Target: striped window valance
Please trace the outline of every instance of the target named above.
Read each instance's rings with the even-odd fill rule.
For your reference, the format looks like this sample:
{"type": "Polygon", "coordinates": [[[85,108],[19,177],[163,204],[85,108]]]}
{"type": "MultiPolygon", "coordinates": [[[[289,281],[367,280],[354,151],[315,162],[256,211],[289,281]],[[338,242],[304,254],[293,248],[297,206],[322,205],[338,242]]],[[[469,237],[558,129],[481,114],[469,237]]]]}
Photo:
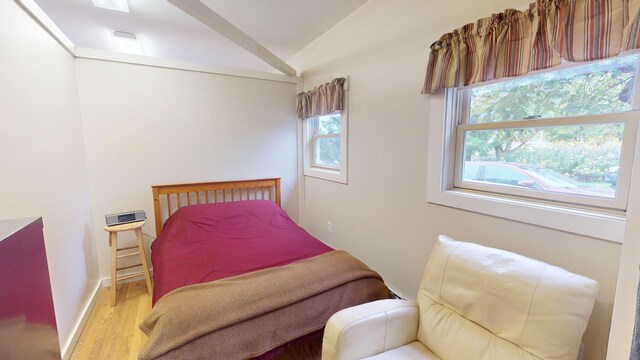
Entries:
{"type": "Polygon", "coordinates": [[[344,84],[347,78],[337,78],[330,82],[319,86],[310,91],[297,94],[297,112],[298,118],[303,119],[309,118],[320,115],[326,115],[338,111],[343,110],[344,106],[344,84]]]}
{"type": "Polygon", "coordinates": [[[422,93],[433,93],[436,89],[463,86],[508,77],[521,76],[533,71],[558,66],[562,61],[581,62],[609,58],[629,50],[640,48],[639,30],[640,24],[640,0],[538,0],[525,11],[509,9],[466,25],[442,36],[439,40],[432,44],[422,93]]]}

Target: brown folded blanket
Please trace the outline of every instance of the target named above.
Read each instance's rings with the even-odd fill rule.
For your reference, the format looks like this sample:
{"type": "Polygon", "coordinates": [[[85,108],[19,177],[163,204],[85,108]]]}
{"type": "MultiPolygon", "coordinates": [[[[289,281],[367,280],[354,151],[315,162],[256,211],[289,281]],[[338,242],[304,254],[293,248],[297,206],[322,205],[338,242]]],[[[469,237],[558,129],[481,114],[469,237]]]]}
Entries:
{"type": "Polygon", "coordinates": [[[267,269],[212,282],[184,287],[171,292],[159,300],[149,315],[139,326],[150,338],[139,355],[140,359],[176,358],[243,359],[254,357],[296,338],[321,329],[332,314],[343,308],[366,302],[389,297],[387,289],[379,275],[344,251],[336,250],[305,260],[279,267],[267,269]]]}

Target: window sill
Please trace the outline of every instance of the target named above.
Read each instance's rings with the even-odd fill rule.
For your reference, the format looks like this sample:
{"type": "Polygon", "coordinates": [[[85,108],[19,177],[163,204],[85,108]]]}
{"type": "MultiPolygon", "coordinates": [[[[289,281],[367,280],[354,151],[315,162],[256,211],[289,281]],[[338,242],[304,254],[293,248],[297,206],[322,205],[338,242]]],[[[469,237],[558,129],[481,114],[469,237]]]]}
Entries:
{"type": "Polygon", "coordinates": [[[454,189],[456,190],[445,190],[428,193],[427,201],[432,203],[520,222],[606,240],[619,243],[623,242],[625,223],[625,216],[606,212],[575,208],[505,197],[503,196],[483,194],[470,191],[454,189]]]}
{"type": "Polygon", "coordinates": [[[325,168],[313,167],[308,167],[304,169],[304,175],[307,176],[326,180],[340,183],[347,184],[347,179],[346,172],[342,171],[325,168]]]}

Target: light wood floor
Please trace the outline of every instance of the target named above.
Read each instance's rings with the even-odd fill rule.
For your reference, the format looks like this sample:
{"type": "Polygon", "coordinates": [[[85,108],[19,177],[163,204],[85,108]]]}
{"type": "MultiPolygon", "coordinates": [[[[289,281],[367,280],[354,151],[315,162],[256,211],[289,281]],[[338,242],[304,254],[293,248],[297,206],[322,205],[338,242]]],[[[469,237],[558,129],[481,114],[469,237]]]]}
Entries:
{"type": "Polygon", "coordinates": [[[137,359],[138,352],[144,345],[147,339],[146,335],[139,330],[138,325],[148,314],[151,308],[151,300],[144,281],[139,281],[117,285],[117,298],[116,305],[112,307],[110,301],[109,287],[101,288],[97,296],[96,304],[82,332],[78,342],[71,356],[71,360],[100,359],[137,359]]]}
{"type": "MultiPolygon", "coordinates": [[[[98,293],[96,303],[84,328],[72,354],[71,360],[106,360],[136,359],[139,352],[146,343],[147,338],[137,326],[149,313],[151,309],[151,300],[144,281],[139,281],[117,285],[117,298],[116,305],[112,307],[110,301],[109,287],[101,288],[98,293]]],[[[275,357],[274,360],[319,360],[321,356],[321,338],[289,348],[286,352],[275,357]]]]}

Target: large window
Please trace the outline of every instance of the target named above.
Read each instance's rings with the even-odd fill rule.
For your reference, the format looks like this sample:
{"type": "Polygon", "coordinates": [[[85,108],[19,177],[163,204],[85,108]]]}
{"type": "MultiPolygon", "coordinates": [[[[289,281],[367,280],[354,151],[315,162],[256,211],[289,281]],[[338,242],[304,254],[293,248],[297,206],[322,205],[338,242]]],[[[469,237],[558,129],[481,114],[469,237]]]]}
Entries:
{"type": "Polygon", "coordinates": [[[305,161],[304,174],[310,176],[343,183],[347,183],[347,119],[346,110],[329,114],[305,119],[303,125],[305,137],[304,157],[305,161]]]}
{"type": "MultiPolygon", "coordinates": [[[[442,160],[436,168],[439,180],[430,175],[433,189],[441,194],[430,195],[430,201],[487,213],[566,230],[575,225],[553,224],[564,220],[544,219],[545,213],[583,215],[592,218],[624,221],[640,116],[637,93],[638,54],[580,65],[570,65],[529,76],[510,79],[466,88],[450,89],[435,95],[432,110],[441,112],[442,124],[431,127],[442,134],[442,139],[431,137],[430,151],[440,152],[442,160]],[[448,201],[446,192],[466,196],[463,200],[448,201]]],[[[575,232],[594,236],[586,227],[575,232]]],[[[574,219],[572,224],[582,224],[574,219]]]]}
{"type": "Polygon", "coordinates": [[[567,203],[625,210],[634,146],[623,146],[635,143],[638,113],[633,110],[633,98],[638,56],[628,56],[471,88],[458,90],[457,100],[458,104],[454,187],[567,203]]]}

